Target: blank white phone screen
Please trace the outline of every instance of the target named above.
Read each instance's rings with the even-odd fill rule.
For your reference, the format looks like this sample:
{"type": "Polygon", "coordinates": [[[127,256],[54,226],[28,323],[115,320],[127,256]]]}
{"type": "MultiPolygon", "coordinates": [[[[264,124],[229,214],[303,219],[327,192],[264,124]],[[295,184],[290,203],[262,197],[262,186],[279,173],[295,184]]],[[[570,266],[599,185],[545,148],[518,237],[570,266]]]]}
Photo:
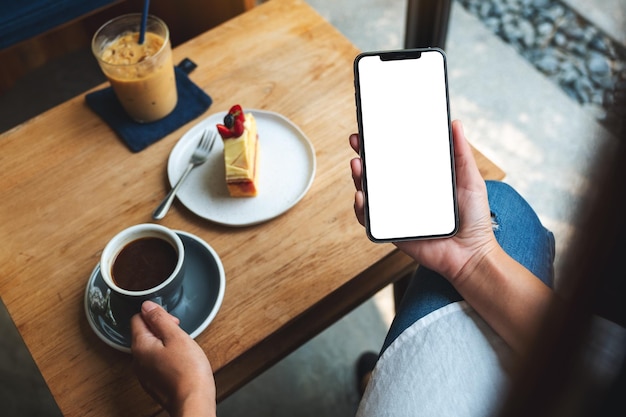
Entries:
{"type": "Polygon", "coordinates": [[[456,229],[456,220],[453,165],[445,70],[445,58],[442,52],[435,50],[421,53],[419,58],[393,60],[382,60],[376,55],[361,57],[357,63],[361,118],[362,153],[365,173],[367,226],[370,236],[375,240],[397,240],[405,238],[417,238],[453,235],[456,229]]]}

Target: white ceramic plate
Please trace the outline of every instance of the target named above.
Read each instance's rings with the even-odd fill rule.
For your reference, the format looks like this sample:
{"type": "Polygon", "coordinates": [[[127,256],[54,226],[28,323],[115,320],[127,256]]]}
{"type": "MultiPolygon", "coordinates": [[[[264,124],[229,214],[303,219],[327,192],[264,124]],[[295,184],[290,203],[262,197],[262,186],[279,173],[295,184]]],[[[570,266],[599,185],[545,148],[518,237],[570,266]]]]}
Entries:
{"type": "MultiPolygon", "coordinates": [[[[316,167],[315,151],[310,141],[298,127],[282,115],[268,111],[249,109],[244,109],[245,113],[252,112],[257,122],[260,152],[258,193],[257,197],[235,198],[229,196],[225,181],[225,166],[223,156],[223,142],[219,136],[206,162],[192,171],[177,193],[177,198],[190,210],[199,216],[217,223],[230,226],[246,226],[260,223],[276,217],[288,210],[301,200],[309,189],[313,181],[316,167]]],[[[222,123],[226,112],[220,112],[212,115],[197,124],[184,134],[171,151],[168,162],[168,176],[172,187],[182,174],[199,139],[202,131],[208,128],[216,130],[216,124],[222,123]]]]}

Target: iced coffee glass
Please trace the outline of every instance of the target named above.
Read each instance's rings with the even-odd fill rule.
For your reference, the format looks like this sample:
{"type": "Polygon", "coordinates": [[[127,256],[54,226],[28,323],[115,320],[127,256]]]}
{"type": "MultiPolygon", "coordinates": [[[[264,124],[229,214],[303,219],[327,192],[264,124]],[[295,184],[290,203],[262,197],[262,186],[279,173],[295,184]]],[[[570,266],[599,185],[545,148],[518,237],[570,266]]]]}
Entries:
{"type": "Polygon", "coordinates": [[[141,13],[120,16],[105,23],[95,34],[92,41],[92,50],[103,72],[109,81],[119,101],[129,116],[137,122],[144,123],[155,121],[167,116],[175,107],[177,102],[177,93],[168,27],[162,20],[154,16],[148,16],[144,43],[138,44],[141,21],[141,13]]]}

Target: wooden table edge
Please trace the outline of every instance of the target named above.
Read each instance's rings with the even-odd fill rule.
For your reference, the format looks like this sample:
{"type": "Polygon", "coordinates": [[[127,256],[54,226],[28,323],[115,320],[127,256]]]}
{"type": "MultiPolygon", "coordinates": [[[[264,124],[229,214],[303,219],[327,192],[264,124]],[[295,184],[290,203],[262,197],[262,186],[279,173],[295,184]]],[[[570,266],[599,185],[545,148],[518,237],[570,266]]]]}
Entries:
{"type": "Polygon", "coordinates": [[[296,318],[287,323],[279,330],[261,341],[258,345],[224,367],[215,372],[218,402],[224,399],[324,330],[374,295],[383,288],[413,272],[417,266],[414,260],[395,248],[391,253],[359,274],[296,318]]]}

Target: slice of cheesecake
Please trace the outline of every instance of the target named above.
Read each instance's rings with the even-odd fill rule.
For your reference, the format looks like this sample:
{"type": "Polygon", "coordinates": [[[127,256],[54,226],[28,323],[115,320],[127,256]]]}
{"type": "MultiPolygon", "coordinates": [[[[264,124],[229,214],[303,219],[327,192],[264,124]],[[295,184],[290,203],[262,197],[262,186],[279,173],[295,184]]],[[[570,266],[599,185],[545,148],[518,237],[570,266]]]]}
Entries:
{"type": "Polygon", "coordinates": [[[218,124],[217,128],[223,140],[224,146],[225,173],[226,183],[229,193],[233,197],[252,197],[257,195],[258,189],[258,173],[259,145],[256,121],[251,113],[244,113],[240,105],[234,105],[224,118],[224,124],[218,124]]]}

